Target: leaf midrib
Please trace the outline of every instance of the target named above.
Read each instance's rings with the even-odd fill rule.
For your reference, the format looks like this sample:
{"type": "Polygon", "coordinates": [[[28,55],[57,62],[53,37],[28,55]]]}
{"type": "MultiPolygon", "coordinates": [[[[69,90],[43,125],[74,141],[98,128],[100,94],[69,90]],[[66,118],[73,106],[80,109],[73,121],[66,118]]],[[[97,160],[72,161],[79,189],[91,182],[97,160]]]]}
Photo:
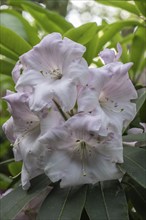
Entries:
{"type": "Polygon", "coordinates": [[[103,188],[101,183],[99,183],[101,190],[101,192],[102,196],[105,209],[107,218],[107,220],[110,220],[110,218],[108,210],[105,199],[103,188]]]}

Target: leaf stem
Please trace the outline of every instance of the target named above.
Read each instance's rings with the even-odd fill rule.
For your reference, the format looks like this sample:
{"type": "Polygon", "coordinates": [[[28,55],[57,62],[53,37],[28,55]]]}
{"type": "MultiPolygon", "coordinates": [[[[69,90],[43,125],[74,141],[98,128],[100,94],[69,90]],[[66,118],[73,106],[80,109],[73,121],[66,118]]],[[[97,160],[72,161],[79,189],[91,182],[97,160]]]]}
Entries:
{"type": "Polygon", "coordinates": [[[4,165],[8,163],[14,162],[15,161],[14,158],[10,158],[12,159],[9,159],[5,161],[0,162],[0,165],[4,165]]]}
{"type": "Polygon", "coordinates": [[[68,118],[61,108],[59,104],[53,99],[53,101],[58,109],[60,113],[66,122],[68,119],[68,118]]]}

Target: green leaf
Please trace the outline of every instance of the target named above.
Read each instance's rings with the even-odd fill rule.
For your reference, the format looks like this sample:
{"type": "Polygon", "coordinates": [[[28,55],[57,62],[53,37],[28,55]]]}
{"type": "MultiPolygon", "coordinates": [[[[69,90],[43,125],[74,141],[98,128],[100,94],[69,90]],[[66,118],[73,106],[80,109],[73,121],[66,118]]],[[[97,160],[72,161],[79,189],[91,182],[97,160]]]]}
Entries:
{"type": "Polygon", "coordinates": [[[11,73],[14,67],[15,63],[15,61],[8,59],[0,59],[0,73],[7,75],[11,75],[11,73]]]}
{"type": "Polygon", "coordinates": [[[12,181],[13,180],[4,174],[0,173],[0,189],[2,190],[6,190],[11,183],[12,181]]]}
{"type": "Polygon", "coordinates": [[[87,194],[87,200],[86,198],[85,208],[90,219],[91,220],[95,220],[99,219],[106,220],[115,220],[119,219],[122,220],[126,220],[130,219],[128,217],[127,204],[124,192],[119,182],[115,180],[113,181],[106,181],[101,183],[96,186],[92,187],[94,186],[89,187],[87,194]]]}
{"type": "Polygon", "coordinates": [[[88,49],[85,54],[85,58],[88,60],[88,64],[90,64],[91,63],[93,58],[97,56],[100,51],[102,50],[104,45],[108,42],[110,42],[113,37],[116,34],[121,30],[126,27],[133,26],[141,25],[140,23],[134,20],[128,20],[126,21],[120,21],[110,24],[107,25],[102,28],[93,38],[89,44],[87,44],[87,47],[88,49]]]}
{"type": "Polygon", "coordinates": [[[81,214],[85,203],[87,186],[83,186],[80,188],[66,188],[62,189],[57,185],[51,192],[47,198],[46,198],[41,207],[38,215],[37,220],[47,219],[48,220],[63,220],[67,219],[74,220],[80,220],[81,214]]]}
{"type": "Polygon", "coordinates": [[[99,31],[99,35],[97,39],[98,44],[97,47],[97,53],[100,52],[100,51],[105,44],[106,43],[111,40],[112,37],[118,32],[122,29],[126,27],[132,26],[136,26],[141,24],[140,23],[134,20],[129,20],[125,21],[119,21],[106,26],[106,27],[101,30],[101,34],[99,31]]]}
{"type": "Polygon", "coordinates": [[[69,38],[75,41],[84,45],[90,41],[97,32],[99,29],[100,31],[101,26],[97,27],[97,24],[94,22],[89,22],[91,23],[84,24],[79,27],[70,29],[70,30],[65,33],[64,36],[69,38]]]}
{"type": "Polygon", "coordinates": [[[29,1],[13,1],[11,0],[9,1],[11,5],[22,6],[23,8],[24,9],[28,11],[31,15],[35,17],[35,18],[44,29],[48,32],[57,31],[61,33],[65,32],[71,28],[73,27],[73,25],[65,20],[64,17],[61,16],[55,12],[50,11],[42,7],[38,4],[33,3],[29,1]],[[39,17],[40,14],[40,19],[39,17]],[[45,20],[42,19],[44,18],[45,20]]]}
{"type": "Polygon", "coordinates": [[[46,13],[42,13],[39,11],[37,11],[28,6],[24,4],[25,5],[22,5],[24,9],[25,10],[29,12],[39,24],[47,33],[56,32],[63,33],[62,28],[58,26],[58,24],[54,22],[47,17],[46,13]]]}
{"type": "Polygon", "coordinates": [[[136,31],[134,35],[134,37],[132,43],[131,49],[130,52],[131,58],[130,60],[135,64],[132,67],[134,75],[132,76],[134,80],[134,76],[136,76],[136,75],[139,71],[139,67],[141,66],[141,62],[143,59],[144,54],[146,50],[146,40],[145,36],[146,32],[145,28],[141,27],[139,27],[136,31]]]}
{"type": "Polygon", "coordinates": [[[37,33],[36,29],[32,26],[23,18],[21,14],[16,11],[11,9],[6,9],[8,10],[1,10],[0,16],[1,18],[1,25],[2,25],[10,29],[15,32],[20,36],[30,43],[32,46],[38,43],[40,40],[37,33]]]}
{"type": "Polygon", "coordinates": [[[22,162],[13,162],[8,164],[8,168],[12,176],[15,176],[21,172],[22,166],[22,162]]]}
{"type": "Polygon", "coordinates": [[[98,55],[96,52],[97,50],[97,44],[98,46],[97,37],[97,33],[96,35],[92,37],[91,41],[89,42],[85,45],[87,49],[84,55],[84,57],[89,65],[90,64],[91,64],[94,57],[98,55]]]}
{"type": "Polygon", "coordinates": [[[144,89],[142,89],[142,93],[140,92],[138,96],[138,100],[137,98],[136,103],[137,113],[138,113],[144,103],[146,99],[146,90],[144,89]]]}
{"type": "Polygon", "coordinates": [[[1,199],[1,216],[3,216],[3,220],[14,219],[15,216],[22,210],[25,205],[29,203],[32,199],[39,195],[42,191],[46,189],[50,183],[50,180],[44,175],[40,175],[40,176],[33,179],[32,179],[31,183],[32,187],[27,191],[24,191],[21,186],[15,189],[10,193],[6,196],[1,199]]]}
{"type": "Polygon", "coordinates": [[[145,210],[146,204],[146,189],[145,189],[138,184],[132,179],[130,177],[129,181],[125,182],[124,180],[124,182],[122,181],[126,187],[125,186],[125,191],[129,201],[128,202],[130,201],[134,207],[139,216],[141,216],[142,219],[145,219],[146,213],[146,208],[145,210]]]}
{"type": "Polygon", "coordinates": [[[26,40],[27,40],[27,35],[23,27],[23,25],[19,19],[18,20],[17,16],[12,15],[14,14],[9,13],[9,10],[3,11],[5,10],[1,10],[0,13],[1,25],[6,27],[17,33],[19,35],[26,40]]]}
{"type": "Polygon", "coordinates": [[[11,50],[10,50],[1,44],[0,45],[0,50],[1,54],[13,60],[17,61],[19,58],[19,56],[11,50]]]}
{"type": "Polygon", "coordinates": [[[3,26],[0,27],[1,29],[1,44],[10,50],[15,51],[13,52],[19,55],[20,55],[26,52],[32,48],[31,45],[30,45],[22,38],[14,32],[11,30],[3,26]]]}
{"type": "Polygon", "coordinates": [[[105,1],[101,0],[96,0],[97,2],[102,4],[110,6],[117,7],[121,9],[123,9],[131,13],[133,13],[137,15],[139,15],[139,11],[135,5],[127,2],[122,3],[124,2],[122,1],[114,1],[106,0],[108,1],[104,0],[105,1]]]}
{"type": "Polygon", "coordinates": [[[120,165],[120,167],[126,171],[128,175],[132,178],[143,187],[146,188],[146,161],[145,163],[146,150],[142,148],[134,147],[124,147],[124,164],[120,165]]]}
{"type": "Polygon", "coordinates": [[[123,136],[123,141],[128,142],[136,142],[134,141],[145,142],[146,140],[146,134],[145,133],[141,133],[139,134],[131,134],[123,136]]]}
{"type": "Polygon", "coordinates": [[[146,17],[146,2],[143,0],[140,1],[134,0],[135,4],[140,12],[142,12],[140,13],[146,17]]]}

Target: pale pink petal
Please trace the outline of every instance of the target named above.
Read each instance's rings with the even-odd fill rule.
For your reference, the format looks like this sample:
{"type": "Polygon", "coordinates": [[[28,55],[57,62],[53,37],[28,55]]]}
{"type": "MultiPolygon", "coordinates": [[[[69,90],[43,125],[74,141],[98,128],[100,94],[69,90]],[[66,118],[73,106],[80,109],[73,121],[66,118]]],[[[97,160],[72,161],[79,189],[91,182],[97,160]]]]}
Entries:
{"type": "Polygon", "coordinates": [[[93,88],[94,89],[90,89],[87,85],[86,87],[80,89],[79,93],[78,94],[78,100],[77,98],[78,106],[78,112],[83,112],[81,111],[88,112],[89,112],[93,110],[97,107],[98,102],[98,98],[97,91],[93,88]]]}
{"type": "Polygon", "coordinates": [[[121,58],[122,52],[122,48],[120,44],[118,42],[117,47],[117,49],[118,53],[116,54],[115,61],[119,60],[120,56],[121,58]]]}
{"type": "Polygon", "coordinates": [[[46,107],[48,108],[52,106],[52,101],[55,100],[61,106],[63,110],[68,111],[74,107],[77,95],[77,90],[75,84],[68,80],[63,80],[59,81],[56,81],[52,84],[49,86],[47,82],[44,83],[39,85],[34,88],[34,92],[30,98],[29,103],[31,110],[35,111],[39,111],[43,108],[46,107]]]}
{"type": "Polygon", "coordinates": [[[102,51],[99,53],[100,58],[103,60],[104,64],[108,64],[116,61],[121,57],[122,52],[122,48],[120,44],[118,42],[117,47],[117,49],[118,53],[116,54],[114,50],[106,48],[102,51]]]}
{"type": "Polygon", "coordinates": [[[16,138],[15,134],[14,133],[14,124],[13,119],[11,116],[10,119],[9,119],[3,124],[2,128],[5,134],[9,141],[13,144],[15,142],[16,138]]]}
{"type": "Polygon", "coordinates": [[[104,62],[106,64],[113,62],[115,58],[115,54],[114,50],[113,50],[106,48],[101,52],[99,54],[100,57],[104,62]]]}
{"type": "Polygon", "coordinates": [[[45,172],[48,177],[54,182],[55,182],[61,179],[61,184],[60,182],[61,187],[65,187],[78,185],[85,184],[94,184],[100,181],[115,179],[121,178],[122,174],[118,169],[115,163],[113,163],[107,159],[107,158],[96,152],[92,153],[93,154],[87,157],[86,156],[86,161],[82,161],[79,154],[78,156],[77,154],[72,152],[54,151],[48,162],[45,167],[45,172]]]}
{"type": "Polygon", "coordinates": [[[64,74],[64,77],[61,79],[67,79],[71,80],[77,85],[86,85],[88,80],[89,75],[88,77],[89,72],[87,63],[83,58],[81,59],[75,60],[70,63],[67,63],[67,64],[63,66],[63,70],[62,70],[64,74]]]}
{"type": "Polygon", "coordinates": [[[46,79],[39,71],[33,70],[28,70],[28,71],[23,73],[19,78],[16,84],[15,89],[20,92],[24,92],[25,90],[27,93],[27,89],[28,87],[30,91],[30,88],[32,92],[33,91],[33,87],[44,82],[48,81],[49,84],[50,82],[48,78],[46,79]]]}
{"type": "Polygon", "coordinates": [[[18,61],[15,66],[13,70],[12,71],[12,77],[15,83],[17,82],[20,76],[23,71],[23,67],[21,63],[19,62],[21,61],[18,61]]]}

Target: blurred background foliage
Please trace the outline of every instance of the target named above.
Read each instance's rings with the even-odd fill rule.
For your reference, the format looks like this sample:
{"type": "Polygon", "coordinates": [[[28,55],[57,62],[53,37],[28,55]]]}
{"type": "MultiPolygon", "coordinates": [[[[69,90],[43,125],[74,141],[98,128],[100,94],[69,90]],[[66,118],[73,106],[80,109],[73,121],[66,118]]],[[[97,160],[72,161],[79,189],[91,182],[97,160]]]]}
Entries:
{"type": "MultiPolygon", "coordinates": [[[[91,68],[95,66],[100,67],[102,64],[97,54],[105,47],[116,48],[117,42],[119,42],[123,49],[123,53],[120,59],[123,62],[133,62],[134,64],[130,71],[130,76],[133,83],[138,90],[138,93],[140,98],[137,103],[138,112],[135,118],[129,127],[143,128],[140,123],[146,123],[146,116],[145,111],[146,107],[146,103],[145,99],[146,95],[145,91],[146,83],[146,22],[146,3],[144,0],[130,1],[90,0],[85,1],[81,0],[39,0],[35,1],[12,0],[1,0],[0,21],[1,19],[0,50],[1,53],[0,58],[1,92],[1,98],[5,95],[7,89],[14,91],[14,83],[11,77],[11,72],[20,55],[31,49],[36,44],[46,35],[53,32],[58,32],[67,37],[86,46],[87,49],[84,56],[91,68]]],[[[1,128],[0,133],[0,140],[1,144],[0,157],[1,162],[0,167],[0,188],[2,193],[9,188],[13,187],[17,183],[20,178],[21,162],[14,162],[12,150],[12,147],[5,137],[1,128]]],[[[9,118],[9,114],[7,111],[7,104],[1,99],[0,111],[1,117],[0,126],[9,118]]],[[[131,219],[141,219],[143,218],[139,215],[131,213],[131,219]]],[[[129,195],[136,192],[131,188],[127,191],[129,195]]],[[[141,140],[138,142],[145,146],[144,141],[141,140]]],[[[131,182],[128,184],[136,184],[131,182]]],[[[131,204],[133,200],[129,202],[131,204]]],[[[138,205],[136,201],[136,207],[138,205]]],[[[125,135],[127,134],[125,130],[125,135]]]]}

